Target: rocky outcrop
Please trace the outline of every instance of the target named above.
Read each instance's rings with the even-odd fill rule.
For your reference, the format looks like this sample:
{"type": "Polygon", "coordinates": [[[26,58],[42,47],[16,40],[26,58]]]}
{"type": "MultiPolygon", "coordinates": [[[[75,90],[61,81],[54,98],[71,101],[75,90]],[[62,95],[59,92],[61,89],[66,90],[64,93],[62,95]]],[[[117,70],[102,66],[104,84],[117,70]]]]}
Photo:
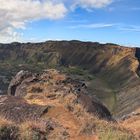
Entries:
{"type": "Polygon", "coordinates": [[[72,104],[69,105],[71,106],[75,106],[76,104],[80,104],[86,111],[95,115],[101,118],[109,120],[113,120],[112,119],[111,113],[108,110],[101,102],[94,98],[88,95],[86,84],[80,81],[72,79],[72,78],[62,74],[55,70],[47,70],[47,71],[39,75],[32,74],[28,72],[24,71],[19,72],[11,82],[9,88],[9,95],[17,96],[19,97],[23,97],[28,96],[29,93],[33,93],[34,97],[37,98],[37,95],[42,94],[44,93],[47,98],[54,99],[54,100],[58,98],[60,101],[63,96],[67,101],[67,96],[68,98],[70,94],[73,98],[72,104]],[[13,87],[16,87],[14,91],[13,93],[13,87]],[[42,86],[42,85],[46,85],[47,86],[42,86]]]}
{"type": "Polygon", "coordinates": [[[36,120],[40,118],[44,113],[48,113],[47,112],[50,107],[48,106],[41,106],[33,104],[28,104],[28,102],[22,98],[18,97],[2,95],[0,97],[0,115],[5,117],[6,118],[7,118],[12,121],[20,123],[24,121],[31,120],[36,120]]]}
{"type": "Polygon", "coordinates": [[[24,87],[29,84],[29,83],[34,81],[38,79],[37,78],[36,75],[34,75],[31,73],[27,71],[21,70],[21,71],[17,73],[15,77],[12,78],[14,79],[12,79],[8,88],[8,95],[18,96],[18,93],[20,92],[20,94],[19,96],[21,96],[23,95],[26,94],[24,90],[24,87]],[[19,89],[19,88],[22,83],[22,87],[19,89]],[[23,94],[21,95],[21,92],[23,94]],[[20,90],[22,91],[18,91],[19,90],[20,90]]]}
{"type": "Polygon", "coordinates": [[[88,96],[85,94],[79,94],[78,96],[78,100],[87,111],[87,112],[92,113],[99,117],[100,118],[105,118],[109,120],[113,120],[111,114],[107,108],[98,100],[95,98],[88,96]]]}

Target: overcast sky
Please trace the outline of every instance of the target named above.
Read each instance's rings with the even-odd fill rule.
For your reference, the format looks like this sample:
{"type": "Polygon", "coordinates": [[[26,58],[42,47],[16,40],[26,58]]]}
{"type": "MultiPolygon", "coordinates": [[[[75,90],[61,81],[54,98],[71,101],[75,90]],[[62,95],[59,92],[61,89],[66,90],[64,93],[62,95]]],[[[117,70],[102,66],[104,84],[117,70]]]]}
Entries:
{"type": "Polygon", "coordinates": [[[108,42],[116,43],[125,45],[136,46],[140,46],[140,0],[0,0],[0,42],[4,43],[17,41],[22,42],[34,42],[50,40],[77,40],[103,42],[103,43],[108,42]]]}

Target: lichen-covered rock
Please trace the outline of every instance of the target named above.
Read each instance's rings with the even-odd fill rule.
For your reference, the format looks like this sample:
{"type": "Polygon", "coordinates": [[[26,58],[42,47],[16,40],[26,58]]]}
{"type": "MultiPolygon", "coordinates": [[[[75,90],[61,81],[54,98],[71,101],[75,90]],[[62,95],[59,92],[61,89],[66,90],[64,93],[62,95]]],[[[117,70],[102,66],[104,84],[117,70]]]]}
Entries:
{"type": "Polygon", "coordinates": [[[25,94],[24,89],[24,88],[26,85],[27,84],[34,81],[35,79],[36,81],[36,76],[31,73],[27,71],[21,70],[21,71],[17,73],[15,77],[14,76],[10,83],[8,89],[8,95],[18,96],[19,95],[20,96],[19,92],[21,93],[22,91],[23,96],[25,94]],[[20,89],[20,91],[19,90],[18,86],[19,88],[21,84],[23,85],[20,89]]]}

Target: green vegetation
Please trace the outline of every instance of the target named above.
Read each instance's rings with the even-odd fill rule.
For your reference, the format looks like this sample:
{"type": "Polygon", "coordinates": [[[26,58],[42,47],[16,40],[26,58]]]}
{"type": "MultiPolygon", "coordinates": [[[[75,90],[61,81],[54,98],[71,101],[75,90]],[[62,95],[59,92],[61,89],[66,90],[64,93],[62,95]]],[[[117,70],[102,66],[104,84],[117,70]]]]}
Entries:
{"type": "Polygon", "coordinates": [[[81,128],[80,133],[84,133],[88,135],[94,134],[94,133],[98,135],[99,139],[100,140],[138,140],[137,137],[135,137],[133,133],[129,131],[115,123],[106,122],[95,117],[88,117],[88,118],[84,123],[83,121],[83,126],[81,128]]]}
{"type": "Polygon", "coordinates": [[[81,76],[82,79],[87,80],[93,80],[95,76],[91,74],[86,70],[83,69],[83,68],[76,66],[78,67],[70,66],[68,67],[62,67],[59,69],[63,70],[61,71],[69,75],[80,76],[81,76]]]}
{"type": "Polygon", "coordinates": [[[85,70],[80,67],[68,66],[70,67],[61,67],[62,72],[63,72],[74,77],[75,78],[79,78],[77,79],[84,80],[87,84],[88,82],[88,88],[89,94],[94,95],[102,101],[113,114],[116,106],[116,93],[114,89],[112,87],[107,81],[108,80],[106,80],[101,77],[97,75],[94,75],[88,72],[88,70],[85,70]]]}
{"type": "MultiPolygon", "coordinates": [[[[7,83],[4,83],[2,78],[0,78],[0,90],[7,90],[8,84],[13,76],[20,70],[28,70],[32,72],[36,72],[39,73],[43,70],[49,68],[54,68],[61,69],[65,72],[72,75],[76,78],[81,78],[81,80],[85,80],[91,83],[90,87],[92,88],[90,94],[94,94],[106,103],[116,106],[113,102],[116,102],[116,97],[117,95],[117,106],[116,113],[121,112],[120,116],[136,108],[139,106],[138,98],[140,94],[135,90],[138,90],[140,82],[136,70],[138,63],[137,59],[134,57],[136,52],[133,48],[127,48],[118,46],[115,44],[107,44],[103,45],[103,44],[87,42],[73,41],[49,41],[42,43],[25,43],[21,44],[19,43],[13,43],[6,45],[0,43],[0,76],[5,76],[8,81],[7,83]],[[123,92],[127,93],[129,99],[123,98],[124,96],[123,92]],[[94,83],[94,79],[97,83],[98,79],[100,79],[100,84],[94,83]],[[134,102],[132,107],[132,99],[134,100],[136,99],[135,104],[134,102]],[[109,99],[109,101],[106,100],[109,99]]],[[[112,111],[115,108],[110,107],[112,111]]]]}
{"type": "Polygon", "coordinates": [[[132,134],[125,132],[124,132],[110,128],[107,129],[100,132],[99,133],[99,139],[102,140],[136,140],[136,139],[132,134]]]}

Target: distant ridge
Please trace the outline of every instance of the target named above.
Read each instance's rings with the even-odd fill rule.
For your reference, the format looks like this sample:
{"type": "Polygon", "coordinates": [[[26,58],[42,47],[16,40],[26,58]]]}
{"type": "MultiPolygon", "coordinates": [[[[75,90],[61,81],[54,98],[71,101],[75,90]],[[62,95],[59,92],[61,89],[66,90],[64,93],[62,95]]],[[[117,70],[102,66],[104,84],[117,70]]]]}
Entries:
{"type": "Polygon", "coordinates": [[[47,68],[53,68],[62,69],[67,68],[67,70],[75,67],[84,71],[88,71],[92,75],[98,78],[95,79],[100,79],[100,84],[104,90],[100,91],[97,87],[98,85],[95,84],[92,90],[92,94],[98,96],[98,93],[103,94],[108,94],[112,93],[116,100],[116,106],[114,110],[115,116],[119,117],[124,114],[128,114],[140,106],[140,88],[139,67],[140,49],[134,48],[125,47],[111,43],[101,44],[97,42],[84,42],[76,40],[70,41],[49,41],[38,43],[22,43],[14,42],[10,44],[0,44],[0,78],[2,79],[0,83],[1,86],[1,90],[5,91],[7,88],[12,76],[16,74],[20,70],[24,69],[25,70],[29,70],[35,72],[39,72],[47,68]]]}

